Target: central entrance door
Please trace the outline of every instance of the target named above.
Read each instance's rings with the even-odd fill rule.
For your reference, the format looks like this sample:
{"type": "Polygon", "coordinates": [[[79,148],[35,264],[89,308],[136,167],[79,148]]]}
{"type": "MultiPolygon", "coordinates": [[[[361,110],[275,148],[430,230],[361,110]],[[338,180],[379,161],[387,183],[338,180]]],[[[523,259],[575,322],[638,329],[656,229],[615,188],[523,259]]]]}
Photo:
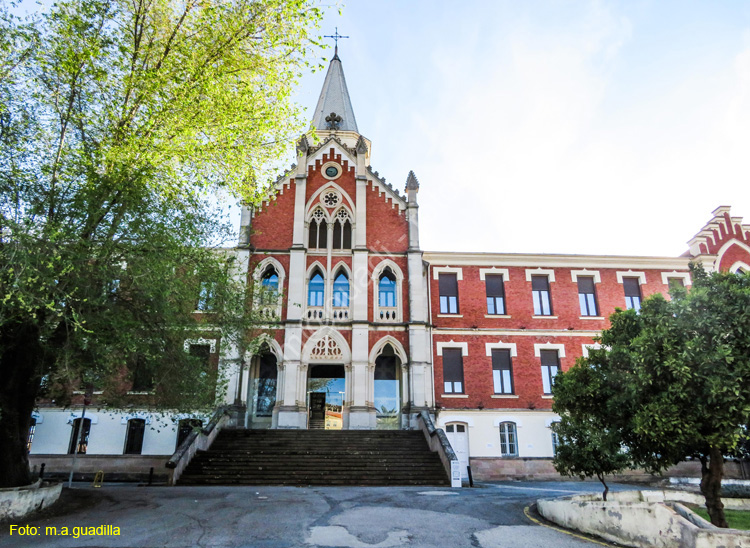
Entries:
{"type": "Polygon", "coordinates": [[[376,411],[376,429],[401,429],[401,397],[400,393],[401,377],[401,362],[390,344],[386,344],[375,362],[374,379],[374,404],[376,411]]]}
{"type": "Polygon", "coordinates": [[[343,407],[345,388],[345,373],[344,366],[339,364],[320,364],[309,367],[308,388],[308,429],[342,430],[343,424],[343,407]]]}
{"type": "Polygon", "coordinates": [[[309,414],[309,429],[320,429],[325,428],[326,408],[326,393],[318,393],[310,393],[309,414]]]}

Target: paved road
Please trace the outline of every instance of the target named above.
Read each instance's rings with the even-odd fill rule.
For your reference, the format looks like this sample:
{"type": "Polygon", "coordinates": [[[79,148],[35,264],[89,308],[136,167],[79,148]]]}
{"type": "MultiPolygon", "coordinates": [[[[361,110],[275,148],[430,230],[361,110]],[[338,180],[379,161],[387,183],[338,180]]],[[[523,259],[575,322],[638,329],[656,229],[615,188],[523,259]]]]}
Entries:
{"type": "MultiPolygon", "coordinates": [[[[38,528],[36,536],[9,535],[10,524],[0,524],[0,546],[17,547],[41,546],[60,547],[89,546],[144,547],[249,547],[268,548],[301,547],[389,548],[394,547],[540,548],[595,547],[591,542],[531,522],[524,514],[523,509],[538,498],[599,490],[599,483],[557,482],[503,482],[481,485],[474,489],[463,489],[400,487],[395,488],[287,487],[139,487],[131,485],[106,485],[100,490],[81,485],[64,491],[64,498],[51,513],[25,523],[38,528]],[[119,527],[120,535],[85,535],[74,538],[74,528],[101,525],[119,527]],[[57,537],[48,532],[47,527],[56,527],[57,537]],[[63,527],[67,527],[69,536],[62,536],[63,527]]],[[[613,485],[614,490],[628,487],[613,485]]]]}

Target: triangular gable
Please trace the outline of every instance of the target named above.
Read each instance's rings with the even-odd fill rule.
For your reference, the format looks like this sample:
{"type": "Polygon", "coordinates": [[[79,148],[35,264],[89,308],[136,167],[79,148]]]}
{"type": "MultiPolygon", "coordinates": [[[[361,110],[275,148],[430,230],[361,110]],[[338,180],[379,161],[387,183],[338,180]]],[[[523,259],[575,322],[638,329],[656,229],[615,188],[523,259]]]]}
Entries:
{"type": "Polygon", "coordinates": [[[320,143],[310,148],[307,155],[306,164],[309,169],[318,170],[322,164],[328,161],[334,160],[340,163],[345,170],[355,170],[357,153],[355,148],[351,148],[346,145],[335,135],[331,135],[320,143]]]}
{"type": "Polygon", "coordinates": [[[377,191],[380,198],[384,193],[386,202],[390,201],[392,208],[397,206],[399,208],[399,212],[405,211],[407,207],[406,196],[400,196],[398,189],[393,189],[392,185],[388,184],[385,179],[380,177],[378,172],[372,170],[371,166],[368,166],[368,185],[371,185],[372,191],[377,191]]]}

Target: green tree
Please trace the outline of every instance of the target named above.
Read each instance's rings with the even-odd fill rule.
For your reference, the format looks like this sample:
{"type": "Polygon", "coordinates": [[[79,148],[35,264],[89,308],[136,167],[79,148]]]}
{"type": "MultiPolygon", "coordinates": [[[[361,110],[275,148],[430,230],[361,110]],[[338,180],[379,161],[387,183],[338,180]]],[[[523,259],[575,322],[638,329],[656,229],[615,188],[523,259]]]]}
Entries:
{"type": "Polygon", "coordinates": [[[618,431],[614,429],[608,420],[610,413],[620,414],[620,409],[610,409],[615,400],[606,391],[606,384],[599,365],[580,365],[555,378],[553,410],[561,415],[561,420],[551,426],[558,438],[553,464],[558,472],[564,476],[595,477],[604,485],[603,500],[607,500],[608,487],[605,480],[606,475],[618,473],[630,465],[629,455],[622,450],[621,440],[618,431]]]}
{"type": "MultiPolygon", "coordinates": [[[[611,327],[600,336],[601,349],[593,350],[572,369],[557,380],[555,389],[565,396],[554,406],[565,422],[579,422],[589,414],[595,417],[594,427],[604,428],[629,456],[630,464],[657,473],[687,458],[698,458],[701,463],[701,488],[712,523],[721,527],[727,527],[720,495],[724,457],[734,452],[744,437],[750,414],[750,276],[745,274],[707,273],[700,267],[691,266],[693,285],[689,291],[680,288],[672,289],[670,301],[657,294],[645,300],[640,311],[618,311],[611,316],[611,327]],[[567,396],[572,389],[592,394],[592,405],[573,404],[567,396]],[[591,373],[581,373],[580,369],[590,369],[591,373]],[[577,378],[581,386],[572,388],[577,378]]],[[[604,450],[611,456],[617,447],[610,443],[604,450]]],[[[584,435],[594,434],[584,428],[584,435]]],[[[575,459],[582,458],[572,450],[575,459]]]]}
{"type": "Polygon", "coordinates": [[[153,381],[152,406],[193,407],[212,405],[217,375],[183,350],[184,339],[198,329],[214,329],[222,336],[222,347],[245,345],[252,318],[248,315],[241,270],[227,250],[209,248],[232,235],[209,196],[217,192],[242,200],[254,200],[263,189],[259,186],[303,126],[289,95],[316,42],[313,34],[322,13],[310,0],[152,0],[68,0],[55,4],[45,17],[21,22],[0,4],[0,310],[0,488],[30,482],[25,444],[32,410],[40,391],[63,405],[73,389],[92,383],[104,391],[102,403],[124,402],[123,384],[136,375],[153,381]],[[210,292],[207,314],[192,314],[202,290],[210,292]]]}

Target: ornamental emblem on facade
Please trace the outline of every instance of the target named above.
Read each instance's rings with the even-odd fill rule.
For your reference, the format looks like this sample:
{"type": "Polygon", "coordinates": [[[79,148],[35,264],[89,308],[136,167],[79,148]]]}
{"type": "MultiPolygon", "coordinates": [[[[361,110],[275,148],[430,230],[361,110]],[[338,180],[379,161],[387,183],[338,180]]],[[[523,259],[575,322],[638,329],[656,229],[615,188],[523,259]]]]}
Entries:
{"type": "Polygon", "coordinates": [[[326,116],[325,120],[327,124],[327,129],[338,129],[343,119],[339,114],[338,116],[335,112],[331,112],[328,116],[326,116]]]}
{"type": "Polygon", "coordinates": [[[341,360],[343,357],[343,352],[334,339],[331,338],[330,335],[326,335],[320,339],[312,349],[310,357],[311,361],[319,360],[341,360]]]}
{"type": "Polygon", "coordinates": [[[337,193],[331,191],[326,193],[323,197],[323,202],[328,208],[333,207],[339,203],[339,197],[337,193]]]}

